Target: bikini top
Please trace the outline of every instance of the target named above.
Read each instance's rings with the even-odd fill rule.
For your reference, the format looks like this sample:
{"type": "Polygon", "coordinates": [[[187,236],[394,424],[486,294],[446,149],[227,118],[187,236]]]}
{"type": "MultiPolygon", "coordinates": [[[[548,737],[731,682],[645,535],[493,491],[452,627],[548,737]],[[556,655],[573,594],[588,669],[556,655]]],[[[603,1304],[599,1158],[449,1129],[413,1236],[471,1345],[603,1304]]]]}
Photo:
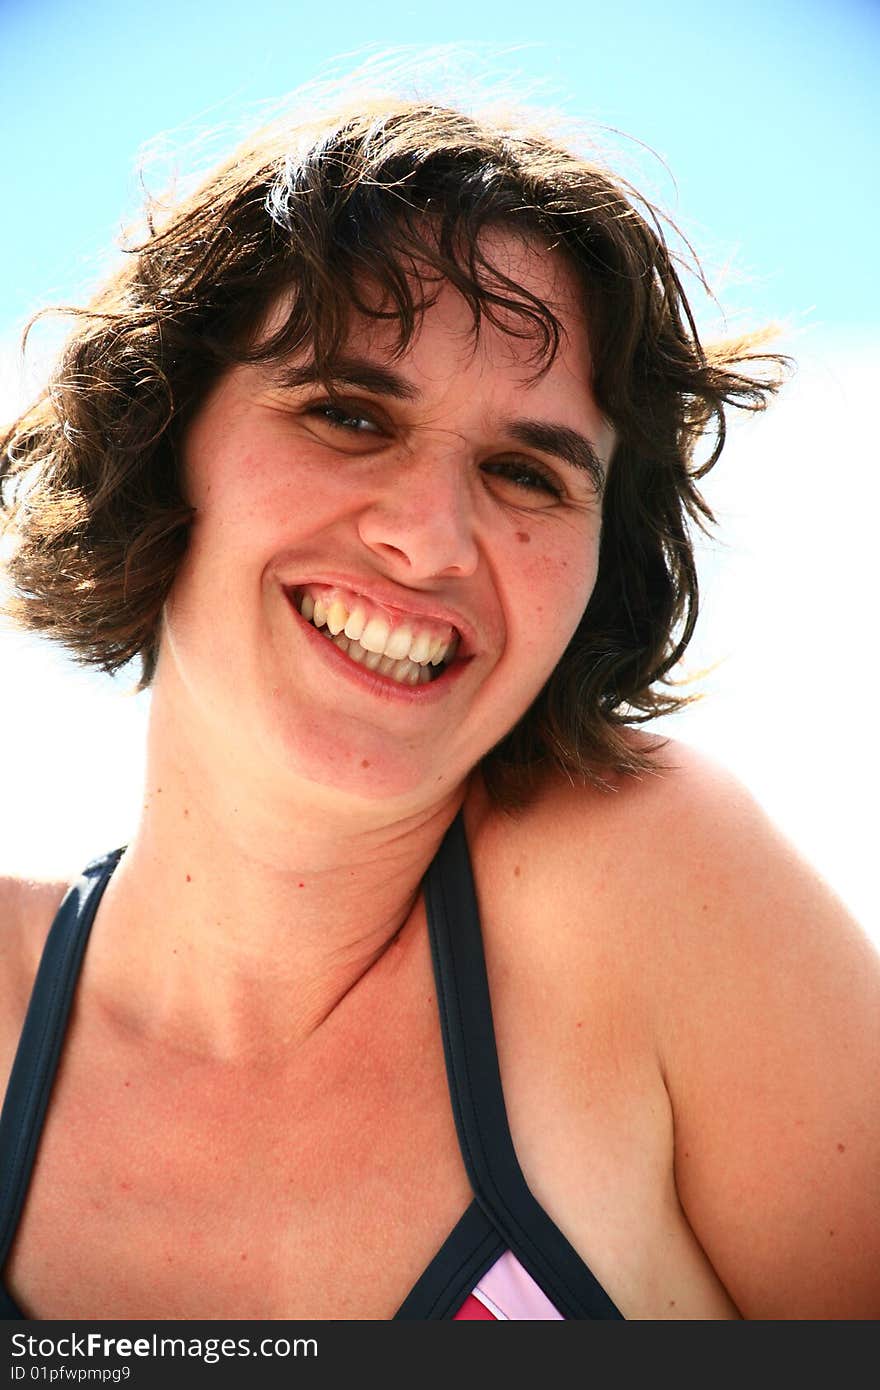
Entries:
{"type": "MultiPolygon", "coordinates": [[[[500,1077],[477,904],[462,814],[457,813],[424,879],[426,910],[448,1082],[457,1135],[474,1198],[394,1316],[401,1320],[477,1320],[620,1319],[620,1313],[578,1254],[531,1194],[518,1163],[509,1129],[500,1077]]],[[[100,898],[123,851],[118,850],[91,863],[65,897],[52,924],[40,962],[0,1118],[0,1271],[6,1263],[20,1218],[63,1044],[68,1018],[89,933],[100,898]]],[[[0,1318],[25,1318],[7,1291],[0,1286],[0,1318]]]]}

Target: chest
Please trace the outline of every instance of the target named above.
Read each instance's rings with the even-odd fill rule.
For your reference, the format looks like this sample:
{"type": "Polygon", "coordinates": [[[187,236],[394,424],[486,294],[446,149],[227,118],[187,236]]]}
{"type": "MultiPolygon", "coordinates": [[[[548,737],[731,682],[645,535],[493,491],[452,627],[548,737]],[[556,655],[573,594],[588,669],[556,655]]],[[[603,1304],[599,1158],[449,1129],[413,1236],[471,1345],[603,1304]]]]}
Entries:
{"type": "Polygon", "coordinates": [[[40,1317],[80,1318],[101,1311],[118,1318],[390,1318],[470,1201],[446,1091],[441,1042],[422,990],[423,1008],[389,997],[384,1015],[369,1007],[326,1045],[306,1049],[294,1067],[210,1067],[196,1059],[151,1057],[136,1046],[112,1045],[84,1020],[69,1033],[7,1277],[27,1313],[40,1317]]]}
{"type": "MultiPolygon", "coordinates": [[[[423,921],[416,921],[412,939],[419,943],[392,981],[377,974],[349,1003],[336,1026],[288,1067],[213,1067],[108,1037],[84,1006],[70,1031],[6,1281],[28,1315],[40,1318],[144,1318],[391,1318],[473,1198],[455,1131],[443,1057],[434,979],[423,921]]],[[[567,964],[554,959],[554,915],[565,907],[499,883],[481,906],[502,1082],[516,1152],[531,1190],[627,1315],[663,1316],[671,1286],[683,1307],[721,1307],[674,1195],[670,1110],[627,972],[603,947],[601,933],[585,933],[586,957],[567,964]]]]}

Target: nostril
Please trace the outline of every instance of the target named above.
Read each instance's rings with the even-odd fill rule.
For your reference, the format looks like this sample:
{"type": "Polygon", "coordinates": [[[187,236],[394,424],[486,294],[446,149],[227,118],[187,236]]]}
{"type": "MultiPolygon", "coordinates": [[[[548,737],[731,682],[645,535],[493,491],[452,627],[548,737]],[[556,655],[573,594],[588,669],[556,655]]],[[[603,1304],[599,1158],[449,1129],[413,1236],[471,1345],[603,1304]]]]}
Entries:
{"type": "Polygon", "coordinates": [[[467,576],[475,571],[479,561],[479,550],[472,527],[459,506],[450,506],[447,499],[438,496],[434,506],[388,508],[379,506],[365,510],[359,519],[358,532],[363,543],[386,564],[393,564],[406,578],[406,582],[444,576],[467,576]]]}
{"type": "Polygon", "coordinates": [[[380,541],[375,544],[373,548],[381,553],[386,553],[399,558],[404,564],[409,565],[412,563],[406,551],[387,542],[380,541]]]}

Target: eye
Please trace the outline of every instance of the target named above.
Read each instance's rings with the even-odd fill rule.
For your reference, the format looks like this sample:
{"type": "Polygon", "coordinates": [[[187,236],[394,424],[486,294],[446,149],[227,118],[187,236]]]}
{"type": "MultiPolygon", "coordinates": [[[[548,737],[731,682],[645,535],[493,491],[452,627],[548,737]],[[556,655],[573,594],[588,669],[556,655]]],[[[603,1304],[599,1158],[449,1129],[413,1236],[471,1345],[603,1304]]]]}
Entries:
{"type": "Polygon", "coordinates": [[[309,418],[333,431],[354,435],[380,435],[384,432],[381,424],[371,415],[366,413],[356,406],[344,403],[324,400],[308,406],[305,412],[309,418]]]}
{"type": "Polygon", "coordinates": [[[529,462],[522,460],[498,460],[483,465],[483,471],[488,472],[507,481],[524,495],[524,500],[529,501],[527,494],[532,493],[532,505],[545,505],[554,500],[561,500],[565,494],[563,488],[552,472],[535,461],[529,462]]]}

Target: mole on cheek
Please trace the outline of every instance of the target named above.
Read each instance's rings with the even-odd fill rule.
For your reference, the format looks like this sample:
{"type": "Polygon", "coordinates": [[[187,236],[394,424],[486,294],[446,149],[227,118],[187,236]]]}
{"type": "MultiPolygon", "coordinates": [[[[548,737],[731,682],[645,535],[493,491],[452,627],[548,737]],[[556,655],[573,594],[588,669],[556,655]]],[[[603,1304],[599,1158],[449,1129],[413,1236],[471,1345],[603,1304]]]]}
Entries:
{"type": "Polygon", "coordinates": [[[521,543],[529,543],[531,538],[529,534],[523,531],[516,531],[516,539],[521,543]]]}

